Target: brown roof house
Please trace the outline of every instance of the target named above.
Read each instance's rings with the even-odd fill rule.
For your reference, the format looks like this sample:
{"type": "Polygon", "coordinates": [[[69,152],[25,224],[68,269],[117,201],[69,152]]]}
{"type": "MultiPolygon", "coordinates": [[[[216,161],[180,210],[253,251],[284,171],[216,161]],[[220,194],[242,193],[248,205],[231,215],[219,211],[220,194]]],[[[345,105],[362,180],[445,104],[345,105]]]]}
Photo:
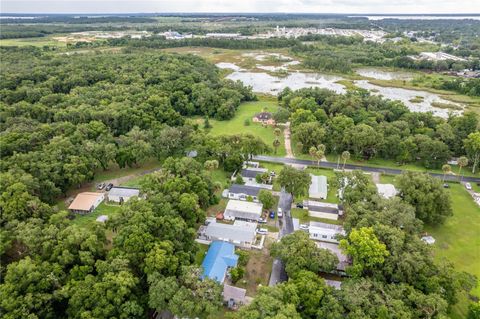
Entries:
{"type": "Polygon", "coordinates": [[[84,192],[79,194],[78,194],[68,208],[71,212],[81,214],[87,214],[93,211],[103,202],[105,198],[104,193],[88,192],[84,192]]]}
{"type": "Polygon", "coordinates": [[[254,122],[261,123],[267,125],[275,125],[275,121],[273,118],[273,117],[272,113],[268,112],[262,112],[255,114],[255,115],[252,120],[254,122]]]}

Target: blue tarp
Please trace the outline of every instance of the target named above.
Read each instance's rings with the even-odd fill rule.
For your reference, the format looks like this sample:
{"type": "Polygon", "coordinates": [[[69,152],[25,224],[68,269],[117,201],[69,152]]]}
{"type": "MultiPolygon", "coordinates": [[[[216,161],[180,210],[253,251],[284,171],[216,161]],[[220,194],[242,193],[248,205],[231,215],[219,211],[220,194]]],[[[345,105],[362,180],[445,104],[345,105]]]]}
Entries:
{"type": "Polygon", "coordinates": [[[215,241],[210,244],[208,252],[203,261],[202,266],[204,270],[203,278],[207,277],[217,281],[223,283],[226,273],[228,267],[236,267],[238,260],[238,255],[235,254],[235,246],[230,243],[222,241],[215,241]]]}

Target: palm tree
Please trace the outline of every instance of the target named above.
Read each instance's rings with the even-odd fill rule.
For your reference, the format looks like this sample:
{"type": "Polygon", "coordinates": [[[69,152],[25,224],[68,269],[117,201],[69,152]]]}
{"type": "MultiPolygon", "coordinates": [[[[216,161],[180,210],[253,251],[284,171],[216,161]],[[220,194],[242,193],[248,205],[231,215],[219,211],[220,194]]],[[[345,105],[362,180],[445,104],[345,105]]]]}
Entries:
{"type": "Polygon", "coordinates": [[[204,164],[204,168],[211,172],[219,167],[219,162],[216,160],[206,160],[204,164]]]}
{"type": "Polygon", "coordinates": [[[346,162],[350,157],[350,153],[349,151],[346,151],[342,152],[341,156],[343,160],[343,168],[342,168],[344,171],[346,162]]]}
{"type": "Polygon", "coordinates": [[[315,146],[311,146],[313,147],[310,147],[309,152],[309,154],[312,158],[312,160],[313,162],[316,156],[317,148],[315,146]]]}
{"type": "Polygon", "coordinates": [[[462,168],[468,165],[468,158],[464,156],[463,156],[458,159],[459,173],[460,179],[460,183],[461,182],[463,178],[463,174],[462,176],[461,173],[462,168]]]}
{"type": "Polygon", "coordinates": [[[325,154],[325,150],[326,148],[324,144],[319,144],[316,149],[315,156],[317,159],[317,165],[318,167],[321,160],[324,156],[325,154]]]}
{"type": "Polygon", "coordinates": [[[275,150],[275,154],[277,154],[277,149],[280,145],[280,140],[279,142],[278,138],[274,138],[276,139],[273,141],[273,146],[275,150]]]}
{"type": "Polygon", "coordinates": [[[443,183],[445,180],[446,173],[447,174],[451,173],[451,166],[447,164],[446,164],[442,166],[442,170],[444,174],[443,175],[443,183]]]}

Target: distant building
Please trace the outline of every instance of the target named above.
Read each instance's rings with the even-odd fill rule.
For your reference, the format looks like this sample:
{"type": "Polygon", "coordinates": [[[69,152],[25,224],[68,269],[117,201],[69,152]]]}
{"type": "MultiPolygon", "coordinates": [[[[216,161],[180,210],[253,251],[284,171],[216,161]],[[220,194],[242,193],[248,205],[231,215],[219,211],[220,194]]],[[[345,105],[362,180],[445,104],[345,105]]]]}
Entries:
{"type": "Polygon", "coordinates": [[[224,212],[224,219],[229,220],[233,220],[258,221],[262,214],[263,205],[260,203],[251,202],[236,200],[230,200],[227,204],[226,208],[224,212]]]}
{"type": "Polygon", "coordinates": [[[245,201],[246,200],[250,197],[254,202],[258,202],[258,195],[260,191],[262,188],[261,187],[245,185],[234,184],[229,187],[229,189],[225,191],[224,197],[231,199],[237,200],[241,200],[245,201]]]}
{"type": "Polygon", "coordinates": [[[397,195],[397,191],[394,185],[392,184],[376,184],[377,190],[379,195],[387,199],[394,197],[397,195]]]}
{"type": "Polygon", "coordinates": [[[126,202],[133,197],[138,197],[141,191],[137,188],[124,187],[114,186],[108,193],[107,197],[108,201],[112,201],[118,203],[122,203],[126,202]]]}
{"type": "Polygon", "coordinates": [[[309,189],[309,196],[310,198],[321,199],[326,199],[327,197],[328,192],[327,181],[327,177],[325,176],[319,176],[310,174],[311,178],[311,183],[309,189]]]}
{"type": "Polygon", "coordinates": [[[337,243],[339,242],[337,238],[338,235],[345,235],[345,232],[342,226],[324,223],[316,222],[310,222],[309,229],[308,228],[309,234],[311,239],[324,242],[337,243]]]}
{"type": "Polygon", "coordinates": [[[228,269],[236,266],[238,262],[238,255],[235,254],[235,247],[233,244],[221,241],[215,241],[211,243],[207,253],[202,263],[202,266],[204,270],[203,278],[207,277],[220,283],[224,282],[228,269]]]}
{"type": "Polygon", "coordinates": [[[255,114],[255,115],[252,119],[253,122],[261,123],[267,125],[275,125],[276,122],[275,121],[273,118],[273,117],[272,113],[268,112],[262,112],[255,114]]]}
{"type": "Polygon", "coordinates": [[[103,193],[89,192],[84,192],[79,194],[78,194],[68,208],[71,212],[81,214],[87,214],[93,212],[103,201],[105,197],[103,193]]]}
{"type": "Polygon", "coordinates": [[[217,38],[230,39],[239,38],[241,35],[238,33],[207,33],[205,36],[208,38],[217,38]]]}
{"type": "Polygon", "coordinates": [[[303,203],[304,209],[307,209],[309,216],[313,217],[329,219],[334,220],[338,220],[339,216],[343,215],[343,207],[336,204],[331,203],[327,203],[309,200],[305,200],[303,203]]]}
{"type": "Polygon", "coordinates": [[[239,247],[249,248],[255,243],[256,237],[256,230],[257,224],[248,222],[240,221],[235,221],[233,225],[231,224],[227,224],[214,222],[210,222],[207,226],[202,229],[200,235],[203,239],[211,241],[216,241],[218,240],[228,242],[239,247]]]}

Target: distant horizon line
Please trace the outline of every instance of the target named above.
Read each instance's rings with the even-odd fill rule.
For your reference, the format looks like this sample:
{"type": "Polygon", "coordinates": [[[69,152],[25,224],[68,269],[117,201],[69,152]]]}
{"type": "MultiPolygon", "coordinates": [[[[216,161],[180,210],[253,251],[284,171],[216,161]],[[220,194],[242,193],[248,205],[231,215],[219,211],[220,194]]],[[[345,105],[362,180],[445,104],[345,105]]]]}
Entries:
{"type": "Polygon", "coordinates": [[[113,13],[90,13],[86,12],[78,13],[74,12],[54,13],[17,12],[5,13],[0,13],[0,16],[30,15],[88,15],[92,16],[101,15],[161,15],[169,14],[168,15],[174,14],[189,15],[258,15],[265,14],[272,15],[276,14],[293,15],[331,15],[354,16],[480,16],[480,13],[346,13],[324,12],[318,12],[314,13],[310,12],[297,12],[293,13],[285,12],[192,12],[172,11],[170,12],[135,12],[113,13]]]}

